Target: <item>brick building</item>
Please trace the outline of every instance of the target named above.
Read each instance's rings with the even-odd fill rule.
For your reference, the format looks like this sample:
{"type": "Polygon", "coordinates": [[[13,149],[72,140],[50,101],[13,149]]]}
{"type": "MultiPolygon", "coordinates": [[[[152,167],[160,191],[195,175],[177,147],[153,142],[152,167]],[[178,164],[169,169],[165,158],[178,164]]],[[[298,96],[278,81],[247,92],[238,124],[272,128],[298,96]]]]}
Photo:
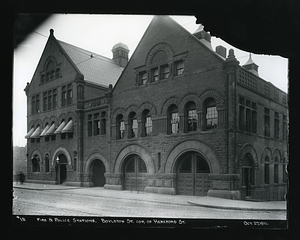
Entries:
{"type": "Polygon", "coordinates": [[[128,47],[121,43],[114,45],[112,60],[56,40],[52,30],[36,71],[30,84],[25,88],[28,99],[28,179],[85,186],[103,186],[109,189],[142,191],[166,194],[205,195],[236,199],[282,200],[287,190],[287,179],[285,169],[287,162],[287,127],[288,121],[287,94],[258,76],[258,67],[252,60],[250,55],[248,62],[242,67],[235,57],[232,49],[227,56],[225,47],[218,46],[215,51],[211,48],[210,35],[201,27],[192,35],[168,16],[155,16],[128,62],[128,47]]]}

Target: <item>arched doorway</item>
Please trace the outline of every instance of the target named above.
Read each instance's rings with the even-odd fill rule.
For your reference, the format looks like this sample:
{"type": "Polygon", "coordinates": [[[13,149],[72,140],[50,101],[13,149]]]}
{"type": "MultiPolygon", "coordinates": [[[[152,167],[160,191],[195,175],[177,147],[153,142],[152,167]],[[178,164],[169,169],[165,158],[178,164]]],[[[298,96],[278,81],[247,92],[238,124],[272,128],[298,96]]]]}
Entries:
{"type": "Polygon", "coordinates": [[[57,172],[56,170],[57,175],[56,176],[58,184],[62,184],[66,181],[67,177],[67,169],[66,167],[68,163],[68,161],[65,155],[63,154],[59,154],[56,160],[56,166],[57,172]]]}
{"type": "Polygon", "coordinates": [[[106,181],[104,174],[105,172],[105,167],[102,161],[98,159],[97,159],[93,161],[91,165],[91,170],[90,170],[92,174],[92,181],[94,185],[94,187],[103,187],[105,185],[106,181]]]}
{"type": "Polygon", "coordinates": [[[123,169],[124,175],[124,189],[127,190],[144,191],[145,188],[147,184],[146,179],[147,168],[145,163],[142,159],[142,158],[137,155],[129,155],[131,156],[127,157],[124,163],[124,171],[123,169]]]}
{"type": "Polygon", "coordinates": [[[177,168],[177,194],[182,195],[203,196],[207,195],[207,193],[210,187],[210,183],[208,177],[209,172],[210,174],[210,169],[208,164],[204,158],[200,154],[196,152],[188,152],[179,158],[177,168]]]}
{"type": "Polygon", "coordinates": [[[244,157],[242,164],[242,185],[246,190],[246,197],[250,197],[252,193],[252,191],[251,186],[254,185],[254,162],[253,158],[251,154],[247,153],[244,157]]]}

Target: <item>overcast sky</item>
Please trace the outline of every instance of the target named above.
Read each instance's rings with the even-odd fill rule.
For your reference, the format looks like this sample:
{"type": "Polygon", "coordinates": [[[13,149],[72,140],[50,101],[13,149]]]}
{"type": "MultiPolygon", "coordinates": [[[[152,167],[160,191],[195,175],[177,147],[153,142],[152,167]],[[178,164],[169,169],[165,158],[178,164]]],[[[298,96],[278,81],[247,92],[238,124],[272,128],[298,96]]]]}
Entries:
{"type": "MultiPolygon", "coordinates": [[[[14,53],[13,93],[13,146],[25,146],[26,142],[25,136],[27,132],[27,102],[24,90],[26,83],[31,81],[35,70],[49,36],[50,29],[54,29],[54,35],[57,39],[90,51],[107,57],[112,58],[111,48],[117,43],[121,42],[127,45],[130,49],[129,58],[131,56],[153,17],[149,15],[116,15],[66,14],[56,14],[51,17],[28,36],[26,40],[20,44],[14,53]]],[[[259,67],[259,76],[265,80],[270,82],[287,93],[287,73],[288,63],[287,59],[277,56],[269,56],[252,54],[252,59],[259,67]]],[[[212,37],[212,46],[214,50],[217,45],[222,45],[227,48],[227,55],[230,48],[234,49],[235,55],[242,66],[246,63],[249,57],[249,53],[237,49],[218,38],[212,37]]],[[[196,24],[196,18],[193,16],[172,16],[175,20],[190,32],[192,33],[196,31],[199,25],[196,24]]]]}

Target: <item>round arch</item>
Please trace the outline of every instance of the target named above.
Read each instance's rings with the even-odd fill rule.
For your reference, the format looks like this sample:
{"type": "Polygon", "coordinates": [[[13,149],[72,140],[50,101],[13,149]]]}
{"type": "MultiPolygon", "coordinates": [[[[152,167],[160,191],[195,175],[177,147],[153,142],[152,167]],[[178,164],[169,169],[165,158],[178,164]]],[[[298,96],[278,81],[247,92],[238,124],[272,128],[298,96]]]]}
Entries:
{"type": "Polygon", "coordinates": [[[240,168],[243,164],[244,159],[246,154],[250,154],[252,156],[254,163],[255,169],[258,170],[259,168],[257,153],[256,152],[252,145],[248,144],[245,144],[242,148],[242,149],[238,158],[238,165],[240,168]]]}
{"type": "Polygon", "coordinates": [[[140,118],[141,116],[143,111],[147,109],[148,110],[150,111],[150,115],[152,116],[156,116],[157,115],[157,111],[155,106],[152,104],[148,102],[144,102],[146,103],[141,104],[139,108],[138,115],[140,118]]]}
{"type": "Polygon", "coordinates": [[[281,154],[279,150],[280,149],[274,148],[272,153],[273,157],[274,158],[272,158],[274,162],[276,157],[277,157],[279,162],[280,160],[281,162],[281,154]]]}
{"type": "Polygon", "coordinates": [[[182,98],[178,107],[178,108],[180,112],[184,112],[184,109],[185,105],[189,102],[194,102],[196,106],[196,110],[199,111],[200,111],[201,107],[201,103],[199,98],[196,94],[192,94],[192,93],[187,95],[182,98]]]}
{"type": "Polygon", "coordinates": [[[261,162],[262,164],[265,160],[265,157],[268,156],[271,161],[272,157],[272,153],[269,147],[264,147],[261,155],[261,162]]]}
{"type": "Polygon", "coordinates": [[[161,109],[161,114],[163,115],[167,115],[167,110],[170,105],[174,104],[178,107],[180,103],[179,99],[176,97],[172,97],[168,99],[163,103],[163,105],[161,109]]]}
{"type": "Polygon", "coordinates": [[[33,157],[33,156],[37,155],[39,158],[41,162],[43,160],[42,155],[39,150],[38,151],[37,149],[33,151],[30,156],[30,161],[33,157]]]}
{"type": "Polygon", "coordinates": [[[98,152],[95,152],[90,155],[85,163],[84,171],[85,173],[89,173],[92,162],[97,159],[103,162],[103,163],[105,167],[106,173],[109,173],[110,172],[109,163],[108,159],[105,156],[98,152]]]}
{"type": "Polygon", "coordinates": [[[126,112],[124,108],[117,108],[111,116],[112,116],[111,119],[112,124],[116,123],[116,117],[120,114],[122,114],[124,118],[126,116],[125,113],[126,112]]]}
{"type": "Polygon", "coordinates": [[[208,90],[204,92],[200,95],[200,100],[201,104],[200,107],[202,111],[202,105],[206,99],[211,98],[213,98],[216,102],[216,104],[217,108],[221,108],[223,107],[222,103],[223,105],[223,99],[222,95],[218,92],[214,90],[208,90]]]}
{"type": "Polygon", "coordinates": [[[203,156],[209,165],[212,174],[213,173],[221,173],[222,171],[222,164],[213,149],[212,149],[207,145],[202,142],[194,140],[189,140],[191,141],[187,141],[180,143],[173,148],[168,155],[167,158],[164,168],[164,172],[167,173],[172,173],[176,172],[176,163],[178,159],[182,156],[182,154],[192,151],[192,152],[196,152],[203,156]]]}
{"type": "Polygon", "coordinates": [[[134,144],[135,145],[130,145],[122,149],[118,155],[115,162],[114,168],[114,173],[122,173],[122,167],[125,159],[130,155],[135,154],[141,157],[145,163],[148,171],[148,173],[155,173],[155,165],[153,160],[150,154],[142,147],[138,145],[134,144]]]}
{"type": "Polygon", "coordinates": [[[67,151],[68,150],[62,147],[61,147],[57,149],[56,150],[53,155],[52,158],[51,162],[52,166],[55,165],[55,161],[57,156],[60,154],[64,154],[66,156],[68,163],[68,165],[71,165],[71,156],[69,152],[67,151]]]}

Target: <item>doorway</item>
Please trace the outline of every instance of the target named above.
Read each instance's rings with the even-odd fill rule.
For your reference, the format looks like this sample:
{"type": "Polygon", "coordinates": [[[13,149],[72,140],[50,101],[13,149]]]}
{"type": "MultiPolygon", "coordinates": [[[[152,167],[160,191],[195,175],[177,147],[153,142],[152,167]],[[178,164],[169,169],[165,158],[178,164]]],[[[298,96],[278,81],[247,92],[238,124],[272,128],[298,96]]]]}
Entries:
{"type": "Polygon", "coordinates": [[[94,185],[94,187],[103,187],[105,185],[106,181],[104,174],[105,172],[105,167],[102,161],[98,159],[96,160],[94,160],[91,166],[92,177],[92,181],[94,185]]]}
{"type": "Polygon", "coordinates": [[[246,154],[243,160],[242,169],[242,185],[245,189],[245,193],[246,197],[251,197],[252,193],[252,187],[254,184],[254,162],[252,157],[250,154],[246,154]]]}
{"type": "Polygon", "coordinates": [[[67,179],[67,169],[68,161],[65,155],[63,154],[59,154],[57,158],[58,158],[56,163],[57,175],[56,174],[57,179],[57,183],[59,184],[63,184],[67,179]]]}

